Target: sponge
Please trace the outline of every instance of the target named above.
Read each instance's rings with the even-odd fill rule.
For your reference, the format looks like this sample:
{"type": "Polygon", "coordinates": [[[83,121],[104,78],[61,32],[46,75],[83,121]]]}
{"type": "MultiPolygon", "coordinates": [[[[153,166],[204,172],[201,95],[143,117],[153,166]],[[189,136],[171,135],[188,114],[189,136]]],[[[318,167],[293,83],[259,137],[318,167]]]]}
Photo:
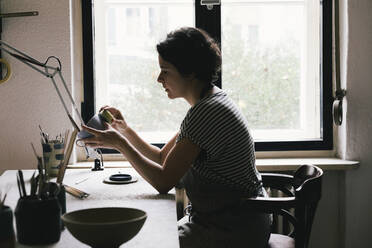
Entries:
{"type": "Polygon", "coordinates": [[[110,124],[111,124],[114,118],[112,114],[107,110],[104,110],[99,113],[99,114],[104,120],[105,121],[109,123],[110,124]]]}

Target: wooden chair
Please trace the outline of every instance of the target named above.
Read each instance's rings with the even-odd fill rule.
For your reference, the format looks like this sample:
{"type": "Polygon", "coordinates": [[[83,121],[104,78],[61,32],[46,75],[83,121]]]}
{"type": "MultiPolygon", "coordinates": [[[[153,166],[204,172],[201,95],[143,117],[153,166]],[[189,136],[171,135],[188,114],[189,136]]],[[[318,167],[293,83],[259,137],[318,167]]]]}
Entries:
{"type": "MultiPolygon", "coordinates": [[[[246,203],[248,208],[252,208],[264,212],[273,214],[275,220],[277,219],[276,216],[282,216],[284,224],[290,222],[293,226],[287,225],[290,233],[278,234],[274,229],[271,234],[268,246],[268,248],[307,248],[309,240],[313,221],[317,206],[321,196],[321,183],[323,171],[315,165],[301,165],[295,172],[293,176],[291,175],[268,173],[261,173],[264,187],[271,190],[273,189],[285,195],[284,197],[267,197],[249,198],[246,203]]],[[[273,221],[274,226],[277,221],[273,221]]]]}

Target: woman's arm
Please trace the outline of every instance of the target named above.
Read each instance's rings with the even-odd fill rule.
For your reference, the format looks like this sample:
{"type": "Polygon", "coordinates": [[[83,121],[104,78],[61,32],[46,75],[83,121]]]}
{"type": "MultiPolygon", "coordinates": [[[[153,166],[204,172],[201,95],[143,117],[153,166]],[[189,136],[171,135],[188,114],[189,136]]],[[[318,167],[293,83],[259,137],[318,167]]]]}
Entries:
{"type": "Polygon", "coordinates": [[[150,144],[142,139],[134,130],[129,127],[128,126],[123,134],[136,149],[145,156],[151,160],[159,164],[163,164],[164,161],[167,155],[170,150],[175,144],[176,139],[178,135],[178,133],[166,144],[164,145],[162,149],[150,144]]]}
{"type": "Polygon", "coordinates": [[[122,142],[118,149],[122,153],[123,153],[136,171],[144,178],[160,193],[166,193],[176,185],[191,166],[194,160],[196,159],[200,152],[200,148],[188,139],[184,138],[173,146],[166,157],[162,166],[159,164],[146,158],[128,142],[122,142]]]}
{"type": "Polygon", "coordinates": [[[141,176],[151,184],[160,193],[166,193],[175,186],[190,167],[199,154],[201,149],[187,138],[183,138],[179,143],[175,143],[176,136],[163,148],[165,156],[164,160],[161,164],[156,162],[143,155],[135,146],[131,144],[125,136],[107,124],[107,130],[101,131],[85,126],[82,128],[95,136],[81,140],[88,146],[95,148],[103,147],[116,149],[122,153],[141,176]]]}
{"type": "Polygon", "coordinates": [[[139,150],[139,152],[151,160],[157,163],[162,164],[170,149],[174,146],[176,138],[178,134],[177,134],[161,149],[157,147],[150,144],[142,139],[133,129],[129,127],[124,118],[120,110],[110,106],[103,106],[100,110],[100,112],[104,110],[108,111],[112,114],[113,118],[111,126],[125,136],[134,147],[139,150]]]}

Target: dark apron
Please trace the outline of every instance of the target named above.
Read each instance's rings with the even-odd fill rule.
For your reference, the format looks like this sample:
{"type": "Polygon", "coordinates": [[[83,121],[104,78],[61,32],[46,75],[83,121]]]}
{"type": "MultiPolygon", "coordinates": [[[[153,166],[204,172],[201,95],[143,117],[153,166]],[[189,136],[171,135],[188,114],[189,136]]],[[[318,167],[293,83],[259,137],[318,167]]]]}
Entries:
{"type": "MultiPolygon", "coordinates": [[[[261,213],[254,212],[240,206],[242,195],[241,193],[232,191],[221,185],[210,183],[205,183],[192,167],[182,179],[182,183],[192,204],[189,208],[188,215],[179,221],[179,235],[181,248],[196,248],[200,247],[207,248],[226,248],[231,247],[236,248],[243,247],[247,248],[250,247],[255,248],[266,247],[267,242],[270,235],[270,226],[271,222],[270,215],[261,213]]],[[[259,195],[263,196],[266,192],[263,189],[259,195]]]]}

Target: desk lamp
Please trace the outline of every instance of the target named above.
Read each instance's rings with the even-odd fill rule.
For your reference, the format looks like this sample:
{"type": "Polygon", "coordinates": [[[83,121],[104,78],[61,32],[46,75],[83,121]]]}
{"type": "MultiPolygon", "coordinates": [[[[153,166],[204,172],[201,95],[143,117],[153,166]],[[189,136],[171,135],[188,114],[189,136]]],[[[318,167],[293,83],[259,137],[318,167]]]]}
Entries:
{"type": "MultiPolygon", "coordinates": [[[[64,100],[54,78],[57,74],[58,75],[63,84],[65,90],[81,123],[84,123],[74,101],[72,96],[68,89],[64,79],[61,72],[61,68],[62,68],[60,60],[54,56],[49,56],[45,62],[43,63],[39,61],[20,51],[6,43],[0,40],[0,49],[33,69],[37,71],[46,77],[50,78],[62,104],[66,113],[76,132],[80,132],[81,131],[69,112],[64,100]],[[50,59],[55,59],[58,63],[58,67],[49,66],[48,63],[50,59]]],[[[97,150],[84,146],[87,158],[91,157],[95,159],[95,169],[97,166],[97,161],[99,164],[103,164],[102,153],[100,157],[97,150]]],[[[8,72],[5,78],[9,78],[10,70],[8,67],[8,72]]],[[[4,64],[8,66],[3,60],[1,60],[4,64]]],[[[74,138],[75,140],[76,134],[74,138]]]]}

